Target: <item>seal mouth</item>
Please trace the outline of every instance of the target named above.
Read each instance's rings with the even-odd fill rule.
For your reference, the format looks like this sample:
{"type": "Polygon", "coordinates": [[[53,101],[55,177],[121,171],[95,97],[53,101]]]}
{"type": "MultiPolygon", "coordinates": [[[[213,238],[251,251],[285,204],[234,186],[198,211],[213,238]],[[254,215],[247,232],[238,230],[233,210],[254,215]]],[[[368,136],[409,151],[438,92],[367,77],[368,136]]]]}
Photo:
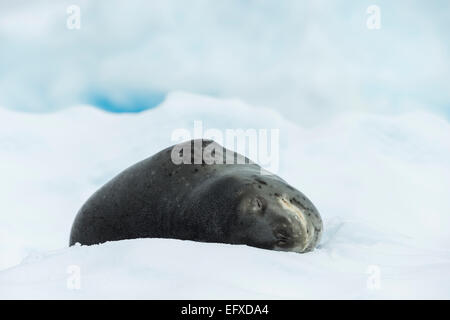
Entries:
{"type": "Polygon", "coordinates": [[[294,218],[298,221],[301,228],[302,233],[304,236],[304,241],[299,245],[293,248],[292,247],[292,251],[299,252],[301,253],[311,251],[313,248],[313,241],[315,234],[315,229],[313,225],[309,221],[306,217],[305,213],[298,207],[293,204],[283,196],[282,197],[278,197],[278,201],[282,208],[287,212],[294,216],[294,218]]]}

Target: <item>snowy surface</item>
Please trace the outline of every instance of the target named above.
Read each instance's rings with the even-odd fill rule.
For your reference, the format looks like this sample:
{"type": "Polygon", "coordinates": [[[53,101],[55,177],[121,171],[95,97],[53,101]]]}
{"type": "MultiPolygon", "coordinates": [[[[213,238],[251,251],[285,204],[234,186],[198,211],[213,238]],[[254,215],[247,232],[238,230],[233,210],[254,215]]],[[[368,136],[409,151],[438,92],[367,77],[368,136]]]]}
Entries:
{"type": "Polygon", "coordinates": [[[448,17],[450,2],[442,0],[436,1],[404,0],[350,1],[346,0],[220,1],[198,0],[132,1],[110,0],[91,1],[87,0],[36,0],[32,1],[0,1],[0,36],[1,52],[0,75],[0,105],[8,108],[32,111],[44,111],[60,109],[80,102],[93,104],[111,110],[131,110],[152,106],[161,96],[175,89],[223,97],[239,97],[253,104],[261,104],[278,110],[287,117],[294,114],[298,117],[296,123],[318,120],[349,110],[367,110],[394,113],[416,109],[438,110],[450,117],[448,106],[450,99],[450,21],[448,17]],[[67,7],[78,4],[81,11],[81,29],[73,30],[66,29],[67,7]],[[368,7],[375,4],[381,9],[381,30],[367,29],[368,7]]]}
{"type": "MultiPolygon", "coordinates": [[[[87,247],[74,247],[31,256],[19,266],[0,273],[0,298],[107,299],[111,298],[144,299],[284,299],[339,298],[345,299],[378,298],[449,298],[450,260],[448,254],[434,250],[420,250],[386,240],[356,240],[344,234],[353,232],[359,225],[349,224],[328,245],[307,255],[277,252],[241,246],[199,243],[188,241],[153,239],[128,240],[87,247]],[[369,264],[376,262],[381,268],[379,290],[368,285],[370,268],[369,264]],[[80,273],[79,288],[72,281],[72,266],[78,266],[80,273]]],[[[329,231],[337,231],[334,224],[329,231]]]]}
{"type": "Polygon", "coordinates": [[[221,100],[178,92],[169,94],[163,105],[139,114],[111,114],[86,106],[77,106],[50,114],[27,114],[0,108],[0,298],[450,298],[450,154],[450,125],[446,120],[427,112],[413,112],[395,116],[387,116],[352,113],[338,116],[314,126],[299,126],[270,109],[250,106],[236,100],[221,100]],[[178,127],[192,130],[194,120],[202,120],[205,128],[280,129],[280,164],[278,174],[307,195],[317,206],[324,221],[324,235],[319,249],[307,254],[274,252],[242,246],[207,244],[176,240],[146,239],[123,241],[96,246],[67,248],[70,227],[77,210],[90,195],[111,177],[130,165],[172,144],[171,135],[178,127]],[[81,290],[72,290],[66,285],[71,276],[67,269],[74,265],[80,268],[81,290]]]}

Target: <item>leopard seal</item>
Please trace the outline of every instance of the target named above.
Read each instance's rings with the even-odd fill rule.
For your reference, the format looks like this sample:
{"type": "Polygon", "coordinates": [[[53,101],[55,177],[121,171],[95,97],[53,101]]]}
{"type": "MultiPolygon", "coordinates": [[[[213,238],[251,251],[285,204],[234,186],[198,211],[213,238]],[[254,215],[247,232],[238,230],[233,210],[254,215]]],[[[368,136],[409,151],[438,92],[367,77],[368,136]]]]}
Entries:
{"type": "Polygon", "coordinates": [[[213,141],[197,139],[178,144],[165,149],[123,171],[93,194],[80,209],[73,223],[70,236],[70,246],[75,244],[90,245],[116,240],[142,238],[169,238],[196,241],[247,245],[265,249],[303,253],[313,250],[319,242],[322,232],[322,221],[318,211],[309,199],[278,176],[263,174],[260,166],[243,156],[225,148],[213,141]]]}

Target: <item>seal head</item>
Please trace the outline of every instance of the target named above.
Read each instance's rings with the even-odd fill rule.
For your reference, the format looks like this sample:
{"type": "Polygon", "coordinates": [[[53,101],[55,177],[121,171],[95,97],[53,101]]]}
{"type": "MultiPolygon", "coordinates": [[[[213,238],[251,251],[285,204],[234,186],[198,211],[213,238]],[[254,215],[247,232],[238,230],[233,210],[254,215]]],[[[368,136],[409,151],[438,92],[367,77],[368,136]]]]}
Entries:
{"type": "Polygon", "coordinates": [[[230,238],[229,242],[249,245],[266,249],[282,251],[291,251],[301,253],[312,251],[317,245],[321,237],[323,226],[318,210],[314,206],[304,195],[287,184],[276,176],[252,176],[252,183],[240,183],[240,190],[235,193],[238,195],[234,214],[230,213],[236,218],[232,222],[230,230],[230,238]]]}

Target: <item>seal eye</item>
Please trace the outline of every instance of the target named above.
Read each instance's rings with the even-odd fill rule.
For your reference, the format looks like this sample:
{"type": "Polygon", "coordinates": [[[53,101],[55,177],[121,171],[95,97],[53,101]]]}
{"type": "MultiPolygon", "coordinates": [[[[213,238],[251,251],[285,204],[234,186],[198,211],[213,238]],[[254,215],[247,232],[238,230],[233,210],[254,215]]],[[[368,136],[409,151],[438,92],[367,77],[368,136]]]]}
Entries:
{"type": "Polygon", "coordinates": [[[251,200],[251,210],[254,212],[263,212],[265,208],[265,205],[262,199],[256,197],[251,200]]]}

